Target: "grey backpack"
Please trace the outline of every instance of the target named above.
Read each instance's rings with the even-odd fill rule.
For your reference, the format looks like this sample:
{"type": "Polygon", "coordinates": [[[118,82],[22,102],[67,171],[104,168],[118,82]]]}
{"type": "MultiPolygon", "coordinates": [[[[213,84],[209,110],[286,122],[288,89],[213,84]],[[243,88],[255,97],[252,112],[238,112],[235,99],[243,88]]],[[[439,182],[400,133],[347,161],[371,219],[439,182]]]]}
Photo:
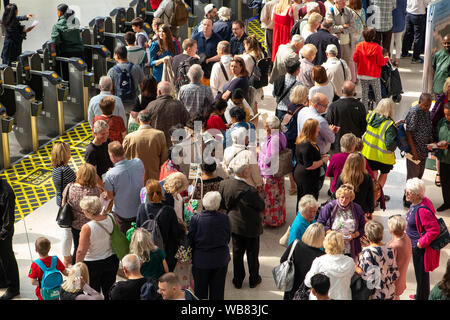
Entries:
{"type": "Polygon", "coordinates": [[[147,204],[146,203],[145,208],[148,219],[143,223],[141,227],[149,231],[152,236],[153,243],[159,248],[164,251],[164,246],[162,234],[161,235],[160,229],[157,222],[157,219],[161,213],[164,208],[164,207],[159,210],[156,216],[150,215],[147,208],[147,204]]]}

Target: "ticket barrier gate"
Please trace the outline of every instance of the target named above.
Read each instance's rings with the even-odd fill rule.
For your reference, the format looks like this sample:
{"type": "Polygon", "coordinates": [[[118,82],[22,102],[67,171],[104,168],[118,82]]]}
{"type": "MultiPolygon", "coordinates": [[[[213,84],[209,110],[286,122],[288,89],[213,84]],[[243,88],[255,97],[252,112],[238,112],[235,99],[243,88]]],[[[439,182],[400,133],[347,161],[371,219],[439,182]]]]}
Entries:
{"type": "Polygon", "coordinates": [[[38,120],[38,133],[52,138],[63,134],[65,130],[64,111],[64,103],[67,99],[69,91],[69,87],[63,83],[63,79],[54,71],[42,71],[41,57],[37,52],[27,51],[20,56],[18,61],[16,75],[17,83],[28,85],[35,93],[37,99],[43,102],[42,111],[42,116],[38,120]],[[22,70],[22,72],[17,71],[22,70]]]}
{"type": "MultiPolygon", "coordinates": [[[[127,10],[123,7],[117,7],[110,13],[110,17],[105,17],[105,26],[107,32],[120,33],[125,33],[129,31],[134,31],[132,30],[131,21],[135,18],[140,16],[136,14],[136,9],[130,6],[127,10]],[[111,20],[112,26],[112,31],[108,31],[107,22],[108,18],[112,19],[111,20]]],[[[148,35],[152,31],[151,24],[144,22],[143,29],[148,35]]]]}
{"type": "Polygon", "coordinates": [[[0,87],[0,96],[1,102],[5,105],[14,104],[16,109],[15,116],[15,125],[11,128],[18,143],[22,149],[20,152],[24,154],[38,150],[39,144],[37,128],[37,117],[41,114],[43,102],[36,100],[35,93],[29,86],[20,84],[15,85],[14,72],[12,68],[6,65],[0,65],[1,84],[0,87]]]}
{"type": "MultiPolygon", "coordinates": [[[[150,0],[140,0],[137,2],[144,2],[145,4],[145,18],[141,16],[144,20],[146,22],[152,25],[153,20],[154,16],[154,10],[152,9],[150,0]]],[[[133,0],[130,4],[130,7],[135,7],[131,4],[134,2],[133,0]]]]}
{"type": "Polygon", "coordinates": [[[101,44],[95,44],[90,28],[85,28],[81,31],[81,35],[85,50],[84,49],[85,57],[85,61],[88,65],[88,69],[94,74],[94,89],[98,88],[98,84],[101,77],[107,75],[108,69],[109,71],[108,64],[115,63],[111,56],[111,51],[105,46],[101,44]]]}
{"type": "Polygon", "coordinates": [[[148,8],[145,0],[132,0],[129,5],[129,7],[133,9],[135,17],[139,17],[141,18],[147,23],[151,26],[153,18],[153,12],[150,5],[150,1],[146,1],[148,2],[148,8]]]}
{"type": "Polygon", "coordinates": [[[93,44],[98,44],[103,45],[113,54],[115,47],[119,44],[126,45],[125,38],[124,40],[125,33],[118,33],[114,32],[112,25],[112,19],[109,17],[97,17],[90,21],[89,26],[92,32],[92,38],[93,44]],[[106,23],[109,26],[106,29],[106,23]]]}
{"type": "Polygon", "coordinates": [[[0,153],[0,168],[4,168],[7,169],[11,167],[10,155],[9,134],[12,130],[14,121],[14,118],[7,116],[6,112],[6,108],[0,104],[0,133],[1,131],[0,139],[1,143],[0,143],[2,150],[0,153]]]}
{"type": "Polygon", "coordinates": [[[70,58],[60,57],[56,56],[56,48],[54,42],[48,41],[43,45],[43,62],[44,70],[49,70],[54,71],[57,63],[67,63],[69,66],[69,82],[68,80],[69,91],[64,112],[64,118],[66,123],[72,121],[76,123],[84,120],[88,121],[88,109],[90,97],[89,90],[93,83],[94,78],[94,74],[87,70],[87,65],[83,59],[74,57],[70,58]]]}

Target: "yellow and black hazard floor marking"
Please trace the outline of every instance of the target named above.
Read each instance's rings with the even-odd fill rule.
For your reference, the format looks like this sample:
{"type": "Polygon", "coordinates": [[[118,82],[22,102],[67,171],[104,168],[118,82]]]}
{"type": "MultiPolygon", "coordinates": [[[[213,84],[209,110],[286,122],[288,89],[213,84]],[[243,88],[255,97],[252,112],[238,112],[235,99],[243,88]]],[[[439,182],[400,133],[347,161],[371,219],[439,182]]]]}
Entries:
{"type": "Polygon", "coordinates": [[[69,164],[72,169],[76,172],[79,166],[84,163],[85,147],[92,141],[91,129],[88,122],[82,122],[61,136],[42,147],[38,151],[33,153],[13,164],[10,169],[6,169],[1,172],[1,176],[8,181],[15,193],[16,199],[15,217],[17,222],[44,204],[52,198],[56,196],[56,191],[53,184],[52,177],[51,152],[53,145],[56,141],[63,141],[68,143],[71,147],[71,158],[69,164]]]}
{"type": "Polygon", "coordinates": [[[267,50],[266,44],[265,41],[265,36],[264,31],[261,27],[260,22],[256,18],[254,19],[249,21],[248,24],[248,28],[249,34],[252,34],[256,36],[257,40],[261,43],[265,50],[267,50]]]}

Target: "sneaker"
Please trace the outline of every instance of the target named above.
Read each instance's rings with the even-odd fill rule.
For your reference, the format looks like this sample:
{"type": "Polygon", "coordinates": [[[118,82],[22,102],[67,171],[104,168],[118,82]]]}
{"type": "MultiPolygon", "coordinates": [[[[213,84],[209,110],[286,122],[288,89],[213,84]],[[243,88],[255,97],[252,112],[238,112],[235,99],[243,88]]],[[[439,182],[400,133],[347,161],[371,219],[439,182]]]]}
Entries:
{"type": "Polygon", "coordinates": [[[405,58],[412,57],[412,55],[413,54],[409,53],[405,55],[401,54],[401,58],[405,58]]]}
{"type": "Polygon", "coordinates": [[[411,61],[412,64],[423,64],[424,62],[424,60],[420,58],[414,59],[414,57],[411,61]]]}
{"type": "Polygon", "coordinates": [[[445,204],[443,204],[435,210],[439,211],[438,212],[444,211],[450,208],[450,206],[444,203],[445,204]]]}
{"type": "Polygon", "coordinates": [[[259,285],[262,281],[261,275],[260,277],[259,275],[255,283],[251,283],[249,284],[250,288],[254,288],[259,285]]]}

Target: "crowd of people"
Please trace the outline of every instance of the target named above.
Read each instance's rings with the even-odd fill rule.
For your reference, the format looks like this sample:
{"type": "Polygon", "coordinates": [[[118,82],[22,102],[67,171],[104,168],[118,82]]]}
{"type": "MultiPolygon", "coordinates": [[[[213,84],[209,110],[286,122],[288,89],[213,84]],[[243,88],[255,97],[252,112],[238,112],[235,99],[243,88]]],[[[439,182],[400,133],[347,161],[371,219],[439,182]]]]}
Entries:
{"type": "MultiPolygon", "coordinates": [[[[293,245],[294,287],[284,294],[284,299],[295,299],[297,291],[304,286],[311,288],[309,299],[352,299],[351,278],[358,274],[372,291],[370,299],[399,299],[406,288],[406,270],[412,256],[417,284],[416,294],[411,299],[424,300],[433,297],[450,298],[449,269],[430,294],[429,273],[439,266],[439,251],[429,246],[440,233],[434,212],[450,208],[450,186],[447,177],[450,111],[448,67],[450,52],[449,35],[444,38],[443,47],[433,58],[435,93],[441,98],[438,112],[430,112],[433,96],[422,92],[417,106],[411,108],[404,120],[394,122],[394,101],[389,97],[383,98],[380,81],[382,67],[389,63],[399,66],[399,47],[406,57],[414,39],[413,63],[420,63],[425,31],[416,27],[426,8],[427,0],[358,0],[312,1],[271,0],[263,7],[260,19],[266,35],[266,51],[255,35],[247,35],[244,21],[232,21],[230,8],[205,5],[204,18],[193,28],[191,39],[177,39],[177,27],[170,25],[174,4],[165,0],[156,9],[152,25],[154,35],[143,32],[143,19],[137,18],[131,22],[133,30],[125,35],[127,46],[118,45],[113,52],[116,63],[99,82],[101,92],[90,100],[88,112],[93,139],[86,148],[85,161],[75,173],[69,165],[70,145],[59,141],[54,143],[52,153],[53,179],[58,207],[70,206],[73,217],[70,228],[62,228],[62,261],[48,255],[51,244],[44,236],[35,241],[39,258],[31,266],[29,276],[35,287],[38,300],[48,296],[44,268],[54,268],[66,276],[56,295],[62,300],[210,299],[223,301],[228,265],[232,260],[233,287],[241,289],[245,279],[244,254],[248,264],[250,289],[262,283],[259,260],[260,239],[264,226],[276,228],[286,223],[285,176],[289,178],[289,195],[296,195],[296,217],[289,231],[288,247],[279,262],[286,261],[293,245]],[[382,192],[388,176],[395,163],[394,152],[399,144],[398,129],[403,126],[412,157],[408,160],[404,205],[409,208],[405,218],[394,214],[387,223],[394,240],[387,244],[383,242],[383,226],[371,217],[376,207],[384,208],[390,197],[382,192]],[[436,210],[426,195],[422,179],[429,151],[434,151],[439,159],[444,203],[436,210]],[[264,97],[262,86],[256,85],[261,77],[273,84],[274,114],[260,116],[258,105],[264,97]],[[382,23],[374,27],[369,25],[366,10],[369,3],[382,7],[382,23]],[[110,237],[118,232],[128,239],[127,254],[120,256],[110,237]],[[318,201],[326,177],[330,177],[329,200],[321,205],[318,201]],[[355,97],[357,84],[363,89],[361,101],[355,97]],[[271,60],[270,74],[259,63],[271,60]],[[406,26],[402,47],[398,43],[406,26]],[[115,282],[118,274],[128,280],[115,282]]],[[[58,20],[51,35],[61,55],[82,56],[78,48],[81,41],[74,32],[67,36],[67,20],[74,13],[65,5],[58,5],[58,20]]],[[[0,245],[12,247],[13,196],[4,180],[2,210],[9,219],[2,229],[0,245]]],[[[10,285],[2,299],[10,299],[19,294],[18,274],[9,251],[1,249],[1,257],[10,285]]],[[[9,5],[6,10],[11,17],[2,21],[9,33],[23,18],[16,18],[17,8],[9,5]]]]}

